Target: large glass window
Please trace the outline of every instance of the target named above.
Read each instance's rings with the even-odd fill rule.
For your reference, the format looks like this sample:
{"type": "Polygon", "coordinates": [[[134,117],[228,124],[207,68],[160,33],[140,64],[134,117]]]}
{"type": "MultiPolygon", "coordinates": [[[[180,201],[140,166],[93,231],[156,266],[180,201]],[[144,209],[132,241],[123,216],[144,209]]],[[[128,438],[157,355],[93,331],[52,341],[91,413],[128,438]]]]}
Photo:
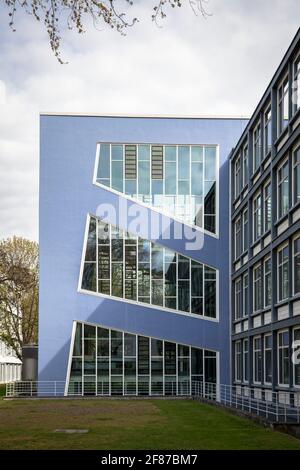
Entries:
{"type": "Polygon", "coordinates": [[[278,273],[277,271],[278,283],[278,301],[286,300],[289,296],[289,250],[288,245],[286,245],[279,249],[277,255],[277,263],[278,263],[277,267],[278,273]]]}
{"type": "Polygon", "coordinates": [[[297,204],[300,200],[300,147],[298,147],[293,153],[293,204],[297,204]]]}
{"type": "Polygon", "coordinates": [[[299,294],[300,292],[300,236],[299,236],[293,240],[293,288],[294,294],[299,294]]]}
{"type": "Polygon", "coordinates": [[[194,314],[212,318],[217,318],[217,293],[216,289],[217,277],[217,270],[168,249],[159,244],[148,241],[119,229],[94,217],[90,217],[81,285],[83,290],[91,291],[106,295],[180,311],[189,314],[194,314]],[[93,271],[87,271],[87,267],[93,271]]]}
{"type": "Polygon", "coordinates": [[[278,89],[278,134],[279,136],[286,127],[287,127],[289,119],[289,82],[287,77],[281,84],[278,89]]]}
{"type": "Polygon", "coordinates": [[[255,383],[261,383],[262,379],[262,348],[261,337],[255,337],[253,340],[253,379],[255,383]]]}
{"type": "MultiPolygon", "coordinates": [[[[217,209],[217,147],[208,145],[166,145],[108,144],[100,143],[98,147],[98,165],[96,173],[96,182],[109,187],[128,196],[138,200],[182,221],[203,228],[210,233],[216,233],[217,209]]],[[[239,185],[241,185],[241,160],[239,166],[239,185]]]]}
{"type": "Polygon", "coordinates": [[[262,195],[258,194],[254,197],[253,202],[253,241],[255,242],[262,234],[262,213],[261,200],[261,196],[262,195]]]}
{"type": "Polygon", "coordinates": [[[94,325],[76,322],[75,336],[71,348],[71,364],[70,373],[68,377],[68,395],[75,395],[191,395],[200,382],[217,383],[217,352],[138,335],[94,325]]]}
{"type": "Polygon", "coordinates": [[[258,310],[262,309],[262,269],[261,264],[254,266],[253,273],[253,287],[254,307],[254,311],[258,311],[258,310]]]}
{"type": "Polygon", "coordinates": [[[264,381],[267,385],[272,383],[272,335],[270,334],[264,336],[264,381]]]}
{"type": "Polygon", "coordinates": [[[290,362],[289,353],[289,334],[288,329],[284,331],[278,332],[278,381],[279,385],[289,385],[289,366],[290,362]]]}
{"type": "Polygon", "coordinates": [[[279,167],[277,174],[277,191],[278,207],[277,205],[278,213],[278,217],[279,219],[287,213],[289,209],[289,178],[288,159],[279,167]]]}

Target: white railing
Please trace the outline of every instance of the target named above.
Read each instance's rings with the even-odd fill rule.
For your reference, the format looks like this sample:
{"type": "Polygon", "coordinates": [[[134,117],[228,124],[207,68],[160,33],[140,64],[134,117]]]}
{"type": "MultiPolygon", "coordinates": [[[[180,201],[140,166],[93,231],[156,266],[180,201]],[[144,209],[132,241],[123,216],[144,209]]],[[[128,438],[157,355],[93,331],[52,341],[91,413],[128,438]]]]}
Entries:
{"type": "Polygon", "coordinates": [[[296,423],[300,423],[300,392],[290,392],[278,391],[276,392],[269,390],[237,385],[218,385],[210,383],[200,382],[192,382],[192,395],[208,401],[214,401],[219,403],[226,407],[235,409],[262,417],[273,422],[296,423]]]}
{"type": "Polygon", "coordinates": [[[152,383],[148,381],[110,381],[90,381],[86,378],[85,382],[79,381],[71,381],[66,392],[64,381],[20,381],[8,383],[6,387],[6,397],[10,398],[25,397],[62,397],[66,395],[70,397],[94,396],[191,396],[212,402],[217,402],[226,407],[235,409],[262,417],[274,422],[283,422],[300,423],[300,392],[275,391],[239,385],[220,385],[198,381],[169,381],[159,381],[152,383]]]}

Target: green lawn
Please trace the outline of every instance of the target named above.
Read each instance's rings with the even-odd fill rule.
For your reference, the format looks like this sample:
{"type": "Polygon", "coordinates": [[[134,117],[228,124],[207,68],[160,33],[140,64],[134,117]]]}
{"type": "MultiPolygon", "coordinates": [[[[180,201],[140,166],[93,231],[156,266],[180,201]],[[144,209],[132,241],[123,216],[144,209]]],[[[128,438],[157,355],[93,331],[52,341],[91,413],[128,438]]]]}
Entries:
{"type": "Polygon", "coordinates": [[[80,400],[23,400],[12,401],[0,400],[0,449],[153,449],[296,449],[300,450],[300,440],[259,426],[249,420],[241,418],[212,406],[189,400],[167,400],[104,399],[92,400],[84,399],[80,400]],[[73,434],[55,433],[54,429],[89,429],[88,434],[73,434]]]}

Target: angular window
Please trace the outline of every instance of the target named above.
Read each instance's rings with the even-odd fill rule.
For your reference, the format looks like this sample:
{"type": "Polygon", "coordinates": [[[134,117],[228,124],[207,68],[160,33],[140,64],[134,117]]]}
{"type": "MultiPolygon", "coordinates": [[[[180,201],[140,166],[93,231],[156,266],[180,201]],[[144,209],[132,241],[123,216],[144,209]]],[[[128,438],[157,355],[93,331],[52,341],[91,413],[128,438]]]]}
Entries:
{"type": "Polygon", "coordinates": [[[242,280],[243,278],[243,315],[244,317],[248,316],[249,310],[248,303],[249,303],[248,284],[248,273],[244,274],[242,280]]]}
{"type": "MultiPolygon", "coordinates": [[[[217,220],[217,203],[216,199],[217,193],[217,146],[187,145],[114,144],[100,143],[98,147],[97,166],[95,178],[96,183],[109,187],[116,191],[156,208],[167,215],[177,218],[181,221],[204,229],[210,233],[216,234],[217,220]]],[[[241,161],[240,163],[239,177],[241,180],[241,161]]]]}
{"type": "Polygon", "coordinates": [[[190,395],[200,382],[217,383],[217,357],[216,352],[199,348],[115,330],[104,327],[76,322],[75,329],[76,333],[70,348],[70,371],[67,377],[67,395],[82,395],[190,395]]]}
{"type": "Polygon", "coordinates": [[[241,221],[241,217],[238,217],[234,224],[235,242],[235,259],[237,259],[240,257],[242,249],[242,232],[241,221]]]}
{"type": "Polygon", "coordinates": [[[277,208],[278,216],[278,220],[282,217],[288,212],[289,208],[289,176],[288,159],[279,167],[277,174],[277,196],[278,204],[277,208]]]}
{"type": "Polygon", "coordinates": [[[178,311],[189,314],[194,314],[209,318],[217,318],[217,275],[215,269],[170,250],[157,243],[148,241],[110,225],[97,218],[90,216],[88,224],[88,232],[83,265],[81,284],[81,289],[132,301],[136,301],[178,311]]]}

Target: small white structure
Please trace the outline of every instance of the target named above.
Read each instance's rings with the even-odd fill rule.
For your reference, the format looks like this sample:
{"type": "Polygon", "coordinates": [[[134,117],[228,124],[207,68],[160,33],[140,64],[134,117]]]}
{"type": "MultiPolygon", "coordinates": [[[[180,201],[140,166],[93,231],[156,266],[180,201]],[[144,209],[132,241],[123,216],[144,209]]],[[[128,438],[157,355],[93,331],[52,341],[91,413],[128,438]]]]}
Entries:
{"type": "Polygon", "coordinates": [[[22,363],[16,356],[12,348],[7,347],[0,339],[0,383],[5,383],[13,381],[21,380],[21,371],[22,363]]]}

